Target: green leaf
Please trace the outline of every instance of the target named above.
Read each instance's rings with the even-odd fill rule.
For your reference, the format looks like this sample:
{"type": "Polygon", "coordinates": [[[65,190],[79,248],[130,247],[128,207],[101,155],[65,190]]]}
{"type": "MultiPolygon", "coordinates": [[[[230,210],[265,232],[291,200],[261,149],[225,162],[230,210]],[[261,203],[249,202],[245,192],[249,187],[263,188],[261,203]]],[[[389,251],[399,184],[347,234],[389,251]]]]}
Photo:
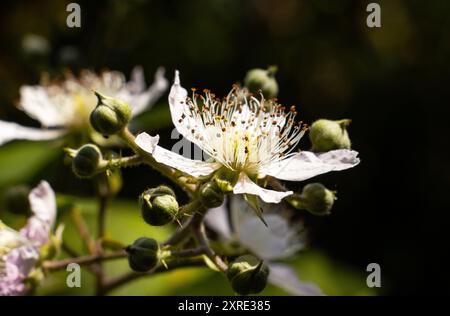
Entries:
{"type": "Polygon", "coordinates": [[[51,161],[57,157],[62,152],[56,142],[42,142],[18,141],[0,147],[0,189],[12,185],[21,183],[28,180],[51,161]]]}

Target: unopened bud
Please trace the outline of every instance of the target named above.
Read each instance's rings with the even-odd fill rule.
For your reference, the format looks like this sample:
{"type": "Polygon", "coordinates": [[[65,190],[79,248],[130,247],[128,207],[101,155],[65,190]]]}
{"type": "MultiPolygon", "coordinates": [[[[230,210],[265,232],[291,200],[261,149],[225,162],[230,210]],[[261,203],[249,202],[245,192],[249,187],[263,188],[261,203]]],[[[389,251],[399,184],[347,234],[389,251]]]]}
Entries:
{"type": "Polygon", "coordinates": [[[259,259],[251,255],[245,255],[239,257],[231,263],[227,272],[227,276],[234,291],[241,295],[255,294],[261,292],[266,286],[269,273],[269,268],[259,259]]]}
{"type": "Polygon", "coordinates": [[[200,200],[203,205],[207,208],[213,208],[218,207],[223,204],[224,199],[224,195],[222,191],[219,187],[216,182],[208,182],[203,185],[200,189],[200,200]]]}
{"type": "Polygon", "coordinates": [[[86,178],[91,177],[96,174],[99,165],[103,158],[99,148],[95,145],[91,144],[88,144],[81,147],[75,154],[72,160],[72,170],[78,177],[82,178],[86,178]]]}
{"type": "Polygon", "coordinates": [[[5,192],[4,197],[4,204],[6,209],[15,214],[28,215],[30,212],[30,204],[28,196],[30,192],[30,187],[23,185],[19,185],[10,188],[5,192]]]}
{"type": "Polygon", "coordinates": [[[272,66],[267,69],[253,69],[247,72],[244,82],[245,85],[252,94],[258,94],[262,92],[263,96],[267,99],[276,97],[278,93],[278,85],[276,80],[274,76],[277,70],[277,66],[272,66]]]}
{"type": "Polygon", "coordinates": [[[302,208],[306,210],[315,215],[325,215],[330,214],[333,205],[336,198],[335,192],[328,190],[325,186],[320,183],[311,183],[304,187],[300,196],[302,208]]]}
{"type": "Polygon", "coordinates": [[[347,119],[335,121],[322,119],[316,121],[311,125],[309,133],[309,137],[311,141],[312,145],[312,150],[316,152],[324,152],[337,149],[348,149],[351,147],[351,143],[346,127],[350,124],[351,120],[347,119]]]}
{"type": "Polygon", "coordinates": [[[131,245],[126,248],[126,252],[128,253],[128,260],[130,268],[135,271],[140,272],[144,272],[148,271],[156,266],[159,260],[159,245],[157,241],[151,238],[142,237],[138,239],[131,245]]]}
{"type": "Polygon", "coordinates": [[[131,107],[126,103],[118,99],[113,98],[109,97],[103,95],[96,91],[95,93],[98,99],[98,103],[96,107],[92,112],[90,116],[90,120],[91,124],[95,130],[101,134],[106,136],[115,134],[121,130],[126,127],[131,117],[131,107]]]}
{"type": "Polygon", "coordinates": [[[139,198],[139,203],[141,210],[142,216],[146,223],[153,226],[161,226],[166,224],[174,220],[178,213],[179,206],[174,193],[173,190],[166,186],[160,186],[153,189],[149,189],[142,193],[139,198]]]}

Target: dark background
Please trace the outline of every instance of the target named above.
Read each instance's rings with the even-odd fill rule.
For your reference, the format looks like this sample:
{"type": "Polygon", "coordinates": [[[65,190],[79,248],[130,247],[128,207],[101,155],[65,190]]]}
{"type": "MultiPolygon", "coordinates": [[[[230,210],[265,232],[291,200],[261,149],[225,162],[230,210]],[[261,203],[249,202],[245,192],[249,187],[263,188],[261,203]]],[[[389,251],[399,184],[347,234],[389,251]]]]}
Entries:
{"type": "MultiPolygon", "coordinates": [[[[128,74],[134,65],[142,64],[149,79],[158,65],[166,67],[168,79],[172,79],[174,69],[180,69],[184,85],[211,89],[219,95],[226,94],[233,83],[242,79],[248,69],[278,64],[279,99],[282,104],[298,104],[302,120],[310,123],[319,118],[340,119],[350,117],[353,121],[349,129],[354,149],[360,152],[361,164],[352,170],[316,178],[339,193],[332,216],[324,218],[306,217],[311,233],[311,247],[327,251],[335,260],[362,270],[371,262],[380,263],[382,271],[382,294],[448,294],[448,213],[450,209],[447,197],[450,193],[449,136],[450,1],[379,1],[382,11],[382,28],[366,27],[366,6],[370,1],[297,1],[293,0],[229,1],[134,1],[77,1],[82,7],[82,27],[71,29],[66,26],[66,1],[2,1],[0,19],[0,118],[17,121],[30,126],[38,124],[14,108],[20,84],[37,82],[43,69],[55,74],[66,68],[118,69],[128,74]],[[22,41],[27,33],[39,34],[47,38],[50,48],[49,52],[37,56],[23,52],[22,41]]],[[[148,179],[140,177],[138,169],[125,171],[125,181],[134,185],[125,187],[121,194],[133,198],[148,185],[148,179]]],[[[76,180],[48,169],[59,191],[69,191],[78,185],[76,180]]],[[[170,144],[170,123],[160,132],[164,144],[170,144]]],[[[300,144],[302,148],[309,148],[306,136],[300,144]]]]}

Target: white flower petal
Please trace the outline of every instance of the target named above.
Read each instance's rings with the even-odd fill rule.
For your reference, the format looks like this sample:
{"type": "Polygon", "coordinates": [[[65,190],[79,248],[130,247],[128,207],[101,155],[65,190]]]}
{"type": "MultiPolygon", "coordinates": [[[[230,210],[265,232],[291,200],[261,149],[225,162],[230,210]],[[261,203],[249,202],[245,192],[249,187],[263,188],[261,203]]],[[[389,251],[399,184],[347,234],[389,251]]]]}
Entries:
{"type": "Polygon", "coordinates": [[[269,277],[269,282],[274,285],[281,288],[290,293],[294,295],[303,296],[324,296],[323,292],[315,285],[311,283],[305,283],[300,281],[297,276],[294,270],[287,265],[281,264],[270,263],[268,265],[270,270],[269,277]]]}
{"type": "Polygon", "coordinates": [[[142,133],[137,136],[135,141],[138,146],[147,152],[153,155],[153,158],[158,162],[179,170],[195,177],[208,175],[212,173],[220,167],[220,164],[201,161],[199,160],[191,160],[157,145],[156,146],[159,136],[153,137],[146,133],[142,133]]]}
{"type": "Polygon", "coordinates": [[[149,134],[144,132],[144,133],[139,134],[135,139],[135,143],[142,149],[148,153],[153,155],[155,149],[159,141],[159,135],[153,136],[149,135],[149,134]]]}
{"type": "Polygon", "coordinates": [[[293,194],[293,192],[291,191],[282,192],[265,189],[259,186],[255,183],[243,172],[241,172],[238,181],[233,189],[233,193],[238,194],[250,194],[259,196],[264,202],[269,203],[279,203],[285,197],[293,194]]]}
{"type": "Polygon", "coordinates": [[[288,220],[281,215],[284,207],[282,204],[270,205],[263,202],[260,204],[264,212],[264,218],[268,225],[266,226],[255,216],[254,212],[245,200],[239,196],[232,196],[230,206],[231,218],[237,239],[245,246],[250,249],[261,258],[267,260],[279,259],[289,257],[302,248],[304,245],[298,233],[301,228],[300,226],[290,226],[288,220]]]}
{"type": "Polygon", "coordinates": [[[248,248],[260,258],[266,260],[272,260],[286,257],[286,250],[291,247],[292,236],[288,233],[290,233],[287,221],[280,216],[275,214],[269,214],[264,216],[267,223],[268,227],[263,224],[260,219],[254,216],[248,218],[243,222],[239,224],[238,238],[244,246],[248,248]]]}
{"type": "Polygon", "coordinates": [[[37,248],[30,244],[28,244],[23,246],[12,249],[8,254],[6,260],[15,265],[17,270],[21,276],[27,276],[32,269],[35,265],[39,258],[39,252],[37,248]]]}
{"type": "Polygon", "coordinates": [[[20,97],[19,108],[29,115],[31,117],[39,121],[43,126],[48,127],[63,126],[67,124],[69,119],[74,116],[75,106],[73,103],[73,99],[68,98],[62,91],[52,96],[49,95],[49,89],[42,86],[22,86],[20,89],[20,97]]]}
{"type": "Polygon", "coordinates": [[[226,204],[225,201],[220,207],[209,209],[205,216],[205,221],[207,225],[217,233],[226,239],[231,239],[232,237],[226,204]]]}
{"type": "Polygon", "coordinates": [[[37,140],[35,141],[44,140],[50,140],[58,138],[65,134],[66,130],[62,129],[48,130],[36,128],[25,127],[15,123],[10,122],[0,121],[0,145],[16,139],[31,140],[37,140]]]}
{"type": "Polygon", "coordinates": [[[27,239],[16,231],[6,226],[0,220],[0,296],[21,295],[25,293],[26,288],[23,284],[23,280],[29,273],[35,265],[39,258],[39,253],[37,248],[27,239]]]}
{"type": "Polygon", "coordinates": [[[29,195],[29,200],[32,212],[37,219],[50,223],[52,227],[54,223],[56,218],[56,200],[55,193],[47,181],[41,181],[38,186],[31,191],[29,195]]]}
{"type": "Polygon", "coordinates": [[[357,156],[359,152],[345,149],[340,150],[335,150],[324,153],[318,154],[306,151],[303,151],[287,159],[280,162],[271,164],[266,168],[259,170],[264,174],[275,177],[279,179],[291,181],[302,181],[327,172],[345,170],[353,167],[359,164],[360,160],[357,156]]]}
{"type": "Polygon", "coordinates": [[[49,238],[51,231],[51,227],[50,223],[41,220],[34,216],[32,216],[27,220],[27,224],[22,228],[20,230],[20,234],[24,237],[28,239],[33,246],[38,248],[47,242],[49,238]]]}
{"type": "Polygon", "coordinates": [[[26,225],[20,230],[20,234],[30,240],[35,247],[40,247],[48,241],[51,231],[56,219],[56,200],[54,191],[46,181],[41,181],[39,185],[32,190],[29,195],[30,204],[33,215],[28,220],[26,225]]]}
{"type": "Polygon", "coordinates": [[[189,113],[188,105],[186,101],[187,96],[187,91],[180,84],[179,72],[178,69],[175,73],[174,83],[171,88],[169,96],[169,103],[171,114],[172,121],[178,132],[182,135],[188,140],[194,143],[198,146],[204,151],[202,142],[195,138],[192,132],[193,129],[196,135],[200,135],[204,133],[202,133],[203,127],[196,122],[197,121],[184,113],[189,113]]]}
{"type": "Polygon", "coordinates": [[[131,81],[127,83],[126,90],[122,91],[118,94],[118,98],[122,98],[125,102],[129,103],[132,108],[132,115],[135,116],[143,112],[148,109],[156,103],[158,99],[160,99],[168,87],[168,80],[164,77],[165,71],[163,67],[159,67],[155,73],[153,84],[145,91],[145,81],[142,67],[137,66],[133,69],[131,81]]]}
{"type": "Polygon", "coordinates": [[[26,245],[30,244],[29,243],[26,238],[25,238],[16,231],[11,228],[7,226],[2,222],[0,220],[0,258],[1,260],[2,256],[6,254],[10,249],[26,245]]]}
{"type": "Polygon", "coordinates": [[[191,160],[157,145],[153,154],[154,159],[159,162],[184,172],[194,177],[205,176],[209,175],[215,171],[220,168],[221,164],[215,163],[206,162],[199,160],[191,160]]]}
{"type": "Polygon", "coordinates": [[[135,66],[132,70],[129,83],[128,81],[127,84],[127,89],[132,93],[140,93],[144,91],[146,86],[144,73],[143,68],[142,66],[135,66]]]}

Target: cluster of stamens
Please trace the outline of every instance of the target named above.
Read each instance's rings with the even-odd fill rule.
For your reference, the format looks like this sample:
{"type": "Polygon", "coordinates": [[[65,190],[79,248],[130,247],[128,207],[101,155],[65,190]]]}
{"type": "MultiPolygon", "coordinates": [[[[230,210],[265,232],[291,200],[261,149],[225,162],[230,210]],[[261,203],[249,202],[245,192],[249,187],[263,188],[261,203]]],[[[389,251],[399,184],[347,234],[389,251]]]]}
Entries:
{"type": "Polygon", "coordinates": [[[306,125],[295,120],[297,113],[295,106],[290,107],[288,112],[284,106],[277,104],[276,99],[265,100],[261,94],[259,99],[235,85],[229,94],[221,100],[205,88],[203,95],[196,94],[196,89],[192,89],[192,98],[187,97],[185,111],[179,119],[179,123],[184,125],[197,140],[201,142],[203,150],[219,162],[231,169],[257,172],[260,167],[287,158],[298,143],[307,129],[306,125]]]}

